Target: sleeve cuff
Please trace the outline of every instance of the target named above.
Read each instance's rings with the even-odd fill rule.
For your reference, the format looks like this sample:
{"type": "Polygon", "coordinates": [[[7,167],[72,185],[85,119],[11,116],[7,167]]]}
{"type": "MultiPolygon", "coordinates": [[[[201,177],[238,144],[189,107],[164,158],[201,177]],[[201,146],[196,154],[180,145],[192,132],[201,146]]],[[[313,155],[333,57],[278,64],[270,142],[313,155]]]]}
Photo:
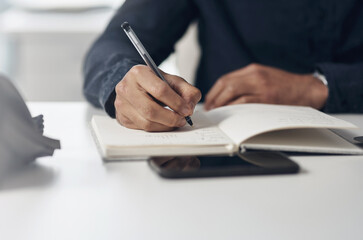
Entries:
{"type": "Polygon", "coordinates": [[[323,111],[329,113],[339,112],[343,107],[341,105],[341,100],[338,93],[336,92],[340,89],[337,89],[336,79],[334,77],[335,74],[329,66],[329,64],[325,64],[323,63],[317,65],[317,69],[320,73],[324,75],[326,80],[329,87],[329,91],[328,98],[322,110],[323,111]]]}
{"type": "Polygon", "coordinates": [[[362,80],[363,72],[363,64],[361,63],[352,64],[334,63],[322,63],[317,65],[317,69],[326,77],[328,83],[329,89],[329,95],[325,106],[323,111],[330,113],[345,113],[362,112],[363,110],[362,97],[361,93],[363,90],[362,80]]]}

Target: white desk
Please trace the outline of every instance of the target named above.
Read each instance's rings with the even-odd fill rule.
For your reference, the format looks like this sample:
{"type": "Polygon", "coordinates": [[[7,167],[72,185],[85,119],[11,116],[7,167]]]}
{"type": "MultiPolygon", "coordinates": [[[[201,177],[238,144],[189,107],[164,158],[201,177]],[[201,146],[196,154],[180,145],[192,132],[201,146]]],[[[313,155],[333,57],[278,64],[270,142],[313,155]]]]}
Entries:
{"type": "MultiPolygon", "coordinates": [[[[0,239],[34,239],[68,239],[86,240],[101,239],[277,239],[363,239],[363,156],[308,156],[292,157],[302,168],[301,174],[286,176],[266,176],[221,178],[186,180],[166,180],[159,177],[150,170],[146,162],[123,162],[104,164],[101,160],[88,130],[87,123],[93,110],[84,103],[31,103],[32,114],[44,113],[45,117],[45,131],[47,135],[59,138],[62,142],[62,150],[56,152],[53,158],[39,159],[36,164],[26,167],[7,180],[0,191],[0,239]]],[[[363,115],[341,115],[339,116],[363,127],[363,115]]],[[[363,134],[361,129],[354,134],[363,134]]]]}

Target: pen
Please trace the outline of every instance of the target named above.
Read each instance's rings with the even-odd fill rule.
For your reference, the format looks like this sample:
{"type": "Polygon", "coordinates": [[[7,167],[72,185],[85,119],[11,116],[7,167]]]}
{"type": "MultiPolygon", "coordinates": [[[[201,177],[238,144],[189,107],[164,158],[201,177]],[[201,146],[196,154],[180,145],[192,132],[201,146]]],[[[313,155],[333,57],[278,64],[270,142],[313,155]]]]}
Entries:
{"type": "MultiPolygon", "coordinates": [[[[135,33],[132,29],[128,22],[124,22],[121,26],[132,43],[137,50],[140,55],[145,62],[157,76],[165,82],[167,83],[167,82],[161,73],[153,60],[135,33]]],[[[193,123],[189,115],[185,119],[190,126],[193,126],[193,123]]]]}

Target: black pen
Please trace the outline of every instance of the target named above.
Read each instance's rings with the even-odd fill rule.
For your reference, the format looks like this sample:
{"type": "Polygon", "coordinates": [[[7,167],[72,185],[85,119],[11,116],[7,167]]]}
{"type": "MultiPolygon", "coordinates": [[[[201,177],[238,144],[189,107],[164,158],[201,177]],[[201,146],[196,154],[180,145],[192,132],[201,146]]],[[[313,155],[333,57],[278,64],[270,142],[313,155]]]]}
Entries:
{"type": "MultiPolygon", "coordinates": [[[[132,43],[137,50],[140,55],[145,62],[157,76],[165,82],[167,83],[167,82],[161,73],[153,60],[135,33],[132,29],[128,22],[124,22],[121,26],[132,43]]],[[[184,118],[190,126],[193,126],[193,122],[189,116],[188,116],[184,118]]]]}

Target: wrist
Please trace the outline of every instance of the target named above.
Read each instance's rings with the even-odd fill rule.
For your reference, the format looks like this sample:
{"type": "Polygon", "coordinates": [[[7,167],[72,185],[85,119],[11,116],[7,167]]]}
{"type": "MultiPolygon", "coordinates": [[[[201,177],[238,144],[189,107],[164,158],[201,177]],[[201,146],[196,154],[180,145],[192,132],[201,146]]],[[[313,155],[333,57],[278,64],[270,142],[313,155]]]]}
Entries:
{"type": "Polygon", "coordinates": [[[324,75],[320,72],[319,71],[315,71],[313,74],[313,78],[314,77],[319,80],[326,86],[328,86],[328,83],[326,78],[325,75],[324,75]]]}
{"type": "Polygon", "coordinates": [[[311,106],[317,109],[321,110],[325,105],[329,94],[328,83],[325,77],[321,74],[317,72],[316,71],[313,75],[309,75],[312,80],[311,89],[311,100],[312,98],[311,106]]]}

